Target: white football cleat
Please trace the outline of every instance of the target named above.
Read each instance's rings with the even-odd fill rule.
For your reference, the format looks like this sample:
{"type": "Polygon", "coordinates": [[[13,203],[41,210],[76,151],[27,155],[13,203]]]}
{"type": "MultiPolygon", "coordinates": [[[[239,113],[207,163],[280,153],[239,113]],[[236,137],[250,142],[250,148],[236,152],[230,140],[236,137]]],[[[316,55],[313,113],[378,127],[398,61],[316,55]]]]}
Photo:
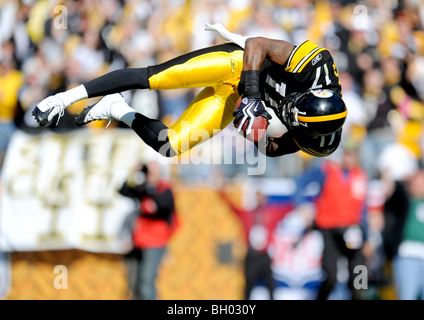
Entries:
{"type": "Polygon", "coordinates": [[[64,115],[64,111],[66,107],[63,101],[57,93],[56,95],[50,96],[41,101],[34,109],[32,112],[32,114],[40,126],[44,126],[48,124],[56,115],[59,115],[58,121],[59,123],[60,118],[64,115]]]}
{"type": "Polygon", "coordinates": [[[109,123],[113,120],[121,121],[122,111],[120,104],[122,103],[126,104],[125,100],[121,94],[116,93],[105,96],[95,104],[91,106],[84,108],[82,112],[75,117],[75,121],[76,125],[81,126],[85,125],[93,121],[100,120],[110,120],[109,123]]]}

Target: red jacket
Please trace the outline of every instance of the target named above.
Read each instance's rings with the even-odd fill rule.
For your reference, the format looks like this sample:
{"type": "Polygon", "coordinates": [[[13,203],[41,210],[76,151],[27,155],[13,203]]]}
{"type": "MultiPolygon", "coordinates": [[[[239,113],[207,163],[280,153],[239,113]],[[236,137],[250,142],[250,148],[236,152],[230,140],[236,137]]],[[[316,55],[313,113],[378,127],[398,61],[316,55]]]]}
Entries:
{"type": "Polygon", "coordinates": [[[178,226],[178,224],[172,192],[169,184],[162,181],[157,185],[156,190],[152,193],[143,197],[140,202],[140,210],[141,214],[136,219],[133,231],[133,242],[135,247],[140,249],[149,248],[157,248],[164,247],[168,242],[178,226]]]}
{"type": "Polygon", "coordinates": [[[252,248],[260,252],[266,252],[272,240],[274,230],[280,220],[294,207],[290,205],[266,205],[262,207],[258,207],[252,210],[243,210],[234,205],[231,200],[223,191],[218,191],[221,197],[238,217],[241,223],[246,243],[252,248]],[[263,237],[263,240],[258,240],[258,237],[263,237]],[[259,245],[258,242],[262,242],[259,245]]]}
{"type": "Polygon", "coordinates": [[[321,193],[317,200],[315,222],[318,227],[323,229],[347,227],[356,224],[360,224],[363,217],[364,208],[367,194],[367,175],[359,168],[351,170],[346,174],[342,168],[338,164],[331,162],[327,162],[323,169],[326,177],[322,189],[321,193]]]}

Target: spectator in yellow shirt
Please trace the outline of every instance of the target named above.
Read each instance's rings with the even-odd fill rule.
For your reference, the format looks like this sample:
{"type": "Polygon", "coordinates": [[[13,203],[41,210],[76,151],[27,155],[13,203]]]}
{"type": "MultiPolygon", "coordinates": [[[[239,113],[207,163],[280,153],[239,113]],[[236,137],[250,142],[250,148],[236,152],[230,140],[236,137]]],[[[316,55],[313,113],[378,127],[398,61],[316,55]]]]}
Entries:
{"type": "Polygon", "coordinates": [[[0,64],[0,164],[2,161],[10,139],[13,133],[16,128],[15,123],[15,118],[18,102],[18,92],[23,83],[23,76],[21,72],[15,69],[15,63],[13,57],[13,53],[14,47],[12,42],[6,42],[2,47],[2,55],[0,59],[1,63],[0,64]]]}

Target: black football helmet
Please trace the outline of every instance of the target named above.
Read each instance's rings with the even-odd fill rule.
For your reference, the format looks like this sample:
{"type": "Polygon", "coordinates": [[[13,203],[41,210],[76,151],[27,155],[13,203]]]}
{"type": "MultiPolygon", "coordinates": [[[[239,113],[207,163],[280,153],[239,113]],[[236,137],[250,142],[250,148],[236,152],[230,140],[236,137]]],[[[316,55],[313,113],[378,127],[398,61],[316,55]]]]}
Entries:
{"type": "Polygon", "coordinates": [[[323,136],[332,134],[341,128],[345,121],[347,114],[347,109],[345,104],[341,98],[331,90],[324,89],[322,90],[310,90],[304,93],[296,93],[289,96],[282,108],[282,119],[284,124],[290,129],[299,130],[311,136],[323,136]]]}

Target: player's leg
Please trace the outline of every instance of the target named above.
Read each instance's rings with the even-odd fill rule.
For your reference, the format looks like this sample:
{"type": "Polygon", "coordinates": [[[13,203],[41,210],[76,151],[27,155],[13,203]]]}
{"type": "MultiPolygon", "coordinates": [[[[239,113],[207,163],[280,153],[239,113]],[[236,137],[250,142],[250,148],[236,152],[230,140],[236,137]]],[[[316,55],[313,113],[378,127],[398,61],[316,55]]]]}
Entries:
{"type": "Polygon", "coordinates": [[[152,68],[149,80],[152,89],[169,89],[181,87],[197,87],[206,84],[210,86],[202,91],[189,106],[177,122],[169,128],[160,121],[146,117],[130,108],[119,94],[107,95],[95,105],[85,109],[76,119],[77,125],[83,125],[94,120],[107,119],[114,119],[125,122],[132,129],[150,146],[155,150],[165,156],[173,156],[184,152],[196,145],[207,140],[215,134],[217,129],[223,129],[231,122],[235,104],[239,96],[237,88],[242,67],[243,52],[239,49],[231,52],[204,50],[200,55],[188,54],[152,68]]]}
{"type": "Polygon", "coordinates": [[[81,126],[96,120],[116,120],[124,122],[138,134],[146,144],[152,147],[155,151],[159,152],[164,156],[170,157],[176,155],[170,146],[168,138],[168,127],[160,121],[155,119],[151,119],[137,112],[128,105],[121,94],[116,93],[105,96],[95,104],[84,109],[81,113],[76,116],[75,121],[77,125],[81,126]]]}
{"type": "Polygon", "coordinates": [[[122,121],[135,131],[144,142],[162,155],[167,157],[179,155],[197,145],[211,138],[231,122],[235,104],[239,96],[237,91],[232,85],[222,85],[216,88],[206,88],[201,91],[178,120],[169,128],[164,124],[158,120],[149,118],[137,112],[128,105],[120,94],[107,95],[94,105],[86,108],[76,118],[77,125],[83,125],[96,120],[106,119],[122,121]]]}
{"type": "Polygon", "coordinates": [[[159,65],[145,68],[132,68],[117,70],[92,80],[68,91],[59,93],[43,100],[33,109],[33,114],[40,125],[47,125],[56,114],[63,115],[64,109],[73,103],[83,99],[111,94],[133,89],[166,89],[189,88],[212,86],[218,82],[234,82],[239,80],[241,70],[239,60],[243,55],[241,48],[234,44],[228,43],[207,48],[188,53],[159,65]]]}
{"type": "Polygon", "coordinates": [[[175,152],[179,155],[192,148],[208,140],[225,128],[233,119],[233,113],[235,105],[239,96],[238,92],[228,85],[217,88],[206,88],[201,91],[190,105],[181,116],[169,129],[168,134],[170,145],[175,152]]]}
{"type": "Polygon", "coordinates": [[[120,92],[133,89],[145,89],[149,88],[147,68],[129,68],[114,71],[71,89],[46,98],[39,103],[34,109],[32,113],[38,123],[42,126],[44,126],[50,122],[56,115],[63,116],[65,108],[78,101],[88,98],[96,97],[120,92]]]}
{"type": "Polygon", "coordinates": [[[215,87],[223,83],[232,84],[238,84],[243,66],[243,50],[235,44],[229,43],[218,45],[195,51],[178,57],[156,66],[152,66],[148,68],[148,72],[150,89],[155,90],[160,90],[184,88],[192,88],[215,87]]]}
{"type": "MultiPolygon", "coordinates": [[[[149,67],[149,78],[150,88],[160,90],[166,89],[205,87],[198,95],[181,116],[169,129],[167,135],[169,143],[166,147],[170,147],[172,151],[179,155],[214,136],[220,130],[226,127],[233,119],[232,112],[239,96],[237,89],[243,64],[243,51],[237,46],[230,43],[199,50],[174,59],[157,66],[149,67]]],[[[137,132],[140,125],[136,124],[131,127],[137,132]]]]}
{"type": "Polygon", "coordinates": [[[235,44],[227,43],[198,50],[179,56],[161,64],[144,68],[132,68],[117,70],[83,84],[87,92],[88,98],[107,95],[133,89],[141,89],[162,90],[186,88],[210,87],[217,83],[228,81],[236,82],[241,72],[240,64],[236,61],[242,59],[243,54],[243,50],[235,44]]]}

